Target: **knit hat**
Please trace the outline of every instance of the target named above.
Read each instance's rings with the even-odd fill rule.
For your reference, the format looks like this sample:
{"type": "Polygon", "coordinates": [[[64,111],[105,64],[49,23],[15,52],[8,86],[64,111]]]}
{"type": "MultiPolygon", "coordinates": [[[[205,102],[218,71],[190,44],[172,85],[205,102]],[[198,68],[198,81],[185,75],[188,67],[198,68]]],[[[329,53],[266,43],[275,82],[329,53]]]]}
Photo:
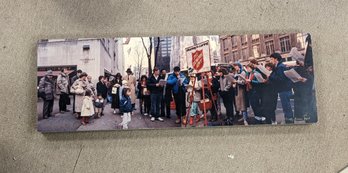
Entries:
{"type": "Polygon", "coordinates": [[[46,76],[53,76],[53,74],[52,70],[48,70],[46,73],[46,76]]]}

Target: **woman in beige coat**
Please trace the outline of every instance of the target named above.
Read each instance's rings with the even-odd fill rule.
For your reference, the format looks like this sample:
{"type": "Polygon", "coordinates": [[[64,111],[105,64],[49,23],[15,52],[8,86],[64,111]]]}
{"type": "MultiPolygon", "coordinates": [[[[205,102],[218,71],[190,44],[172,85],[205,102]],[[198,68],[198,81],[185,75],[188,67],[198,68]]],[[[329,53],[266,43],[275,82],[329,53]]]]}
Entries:
{"type": "Polygon", "coordinates": [[[123,77],[123,80],[126,80],[131,91],[131,95],[130,96],[133,108],[135,110],[136,95],[135,93],[136,79],[133,74],[130,68],[128,68],[126,72],[128,74],[123,77]]]}
{"type": "Polygon", "coordinates": [[[71,93],[74,93],[75,95],[75,112],[77,113],[76,117],[78,118],[81,114],[81,111],[84,97],[85,93],[88,88],[88,85],[86,81],[87,74],[83,72],[79,77],[80,78],[76,80],[71,87],[71,93]]]}

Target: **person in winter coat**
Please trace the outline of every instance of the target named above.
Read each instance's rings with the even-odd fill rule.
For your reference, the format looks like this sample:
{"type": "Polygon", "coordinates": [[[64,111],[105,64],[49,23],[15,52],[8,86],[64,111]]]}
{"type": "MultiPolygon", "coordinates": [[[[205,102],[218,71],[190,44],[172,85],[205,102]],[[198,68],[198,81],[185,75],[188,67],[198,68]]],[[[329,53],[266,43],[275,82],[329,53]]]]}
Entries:
{"type": "MultiPolygon", "coordinates": [[[[83,71],[79,69],[79,70],[76,71],[76,75],[71,78],[70,82],[70,86],[72,86],[75,81],[79,79],[79,77],[82,72],[83,71]]],[[[70,93],[73,94],[73,113],[75,114],[76,113],[75,110],[75,94],[74,93],[70,93]]]]}
{"type": "Polygon", "coordinates": [[[92,81],[92,77],[91,76],[87,76],[87,82],[86,80],[88,88],[91,92],[91,95],[93,99],[96,95],[97,95],[94,83],[92,81]]]}
{"type": "Polygon", "coordinates": [[[248,125],[248,123],[247,118],[248,120],[247,108],[248,106],[246,96],[246,89],[245,85],[246,81],[245,80],[246,76],[246,72],[243,70],[243,66],[239,63],[234,63],[233,66],[235,70],[235,74],[234,77],[236,80],[235,97],[235,107],[237,112],[241,112],[241,113],[243,117],[244,125],[248,125]]]}
{"type": "Polygon", "coordinates": [[[59,100],[59,110],[61,113],[64,112],[69,112],[69,110],[67,110],[67,106],[70,101],[69,94],[69,79],[68,72],[67,68],[63,68],[57,78],[57,94],[60,95],[59,100]]]}
{"type": "Polygon", "coordinates": [[[116,114],[116,109],[119,109],[120,107],[120,96],[119,98],[120,92],[120,88],[122,84],[122,77],[120,73],[117,73],[115,77],[111,82],[111,86],[110,84],[111,90],[112,101],[111,104],[111,108],[114,109],[114,112],[112,113],[116,114]]]}
{"type": "Polygon", "coordinates": [[[131,91],[131,95],[130,96],[132,103],[133,109],[135,110],[136,95],[135,92],[136,83],[136,79],[133,74],[130,68],[128,68],[126,72],[128,74],[123,77],[123,80],[126,80],[131,91]]]}
{"type": "Polygon", "coordinates": [[[297,64],[298,66],[294,68],[297,73],[302,77],[299,82],[294,83],[294,111],[295,121],[304,121],[309,122],[310,120],[310,114],[309,116],[310,110],[310,100],[312,96],[312,85],[314,78],[304,65],[304,58],[297,58],[297,64]]]}
{"type": "Polygon", "coordinates": [[[52,116],[53,107],[54,103],[54,83],[52,77],[53,79],[53,74],[52,70],[48,70],[46,73],[46,75],[40,79],[39,86],[39,94],[43,100],[44,101],[43,108],[43,118],[46,119],[52,116]]]}
{"type": "Polygon", "coordinates": [[[160,116],[160,111],[161,101],[163,89],[159,82],[160,81],[159,70],[156,66],[153,70],[153,74],[148,80],[147,86],[150,90],[151,108],[151,116],[152,114],[151,121],[159,120],[157,121],[164,121],[160,116]]]}
{"type": "Polygon", "coordinates": [[[146,75],[142,75],[138,83],[138,85],[137,87],[139,91],[138,90],[138,95],[139,103],[140,113],[146,116],[150,114],[151,105],[150,96],[150,91],[147,86],[147,80],[148,80],[146,75]]]}
{"type": "Polygon", "coordinates": [[[263,123],[266,119],[263,114],[263,107],[262,105],[264,96],[265,83],[267,80],[267,76],[260,71],[257,67],[259,65],[256,59],[252,59],[246,68],[249,74],[246,79],[246,86],[247,96],[254,114],[254,118],[259,122],[263,123]]]}
{"type": "Polygon", "coordinates": [[[98,94],[95,100],[94,101],[95,113],[95,115],[96,113],[95,118],[99,118],[101,117],[101,113],[104,106],[104,98],[100,95],[102,94],[98,94]]]}
{"type": "Polygon", "coordinates": [[[235,97],[233,87],[232,89],[232,84],[236,82],[235,81],[232,76],[229,75],[227,70],[225,68],[221,68],[219,71],[220,93],[221,98],[222,96],[223,103],[226,109],[226,117],[225,124],[228,125],[233,125],[234,118],[233,105],[235,97]]]}
{"type": "Polygon", "coordinates": [[[192,102],[190,110],[190,114],[189,125],[191,125],[192,126],[194,122],[194,118],[196,117],[196,122],[199,122],[201,118],[198,105],[201,100],[202,100],[201,87],[201,81],[198,80],[195,74],[191,74],[190,79],[190,81],[187,87],[188,97],[189,102],[192,102]]]}
{"type": "Polygon", "coordinates": [[[89,119],[93,114],[94,116],[94,108],[92,94],[91,90],[86,90],[85,95],[83,99],[83,101],[81,111],[81,118],[82,116],[81,123],[83,125],[85,125],[89,123],[89,119]]]}
{"type": "MultiPolygon", "coordinates": [[[[265,116],[267,125],[268,124],[272,124],[275,125],[277,124],[276,119],[275,112],[277,104],[278,95],[275,84],[271,81],[269,80],[264,83],[264,87],[262,97],[262,106],[263,116],[265,116]]],[[[272,71],[271,76],[274,71],[274,65],[271,63],[267,63],[265,66],[267,70],[272,71]]]]}
{"type": "Polygon", "coordinates": [[[130,88],[124,88],[122,91],[122,97],[120,101],[120,108],[123,113],[122,122],[118,125],[122,125],[123,129],[128,129],[128,125],[131,121],[131,114],[133,110],[132,104],[130,96],[131,96],[131,92],[130,88]]]}
{"type": "Polygon", "coordinates": [[[186,91],[185,86],[186,85],[190,82],[189,81],[184,74],[180,72],[180,67],[176,66],[175,68],[174,66],[174,73],[170,75],[169,76],[166,83],[172,87],[172,92],[173,94],[176,107],[176,111],[177,117],[176,123],[178,124],[181,122],[181,118],[183,120],[183,124],[186,124],[186,118],[185,120],[186,110],[186,100],[185,95],[186,91]]]}
{"type": "Polygon", "coordinates": [[[79,79],[75,81],[71,87],[71,93],[74,93],[75,95],[75,116],[78,118],[80,118],[81,114],[81,111],[84,97],[85,93],[88,88],[87,81],[86,83],[87,74],[84,72],[80,74],[79,79]]]}
{"type": "Polygon", "coordinates": [[[282,59],[283,59],[279,53],[274,53],[270,55],[270,58],[271,62],[274,66],[274,69],[272,73],[269,77],[270,82],[272,82],[275,86],[280,98],[285,118],[285,122],[288,123],[294,123],[294,120],[292,107],[290,102],[290,98],[292,95],[292,85],[290,80],[285,76],[284,71],[287,70],[286,66],[282,63],[282,59]]]}
{"type": "MultiPolygon", "coordinates": [[[[99,81],[96,86],[97,91],[97,95],[99,94],[103,97],[104,101],[104,105],[106,104],[107,98],[107,91],[108,89],[106,85],[104,80],[105,80],[104,76],[99,76],[99,81]]],[[[103,108],[101,114],[103,117],[104,113],[103,115],[104,106],[103,108]]]]}

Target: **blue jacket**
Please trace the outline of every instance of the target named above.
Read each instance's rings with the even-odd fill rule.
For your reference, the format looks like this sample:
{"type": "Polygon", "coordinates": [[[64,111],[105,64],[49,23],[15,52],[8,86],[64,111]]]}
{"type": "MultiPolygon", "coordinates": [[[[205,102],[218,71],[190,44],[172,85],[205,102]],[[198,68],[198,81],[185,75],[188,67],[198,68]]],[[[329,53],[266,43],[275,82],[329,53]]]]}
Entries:
{"type": "Polygon", "coordinates": [[[131,100],[129,96],[124,96],[121,98],[120,105],[120,109],[121,109],[120,111],[124,113],[132,112],[133,108],[132,107],[131,100]]]}
{"type": "Polygon", "coordinates": [[[290,79],[287,78],[284,73],[287,69],[285,65],[283,63],[279,62],[275,68],[273,70],[269,77],[269,80],[273,85],[278,92],[288,91],[291,90],[292,87],[290,79]]]}
{"type": "Polygon", "coordinates": [[[177,76],[176,77],[175,73],[174,73],[169,76],[168,75],[167,83],[171,86],[173,87],[173,94],[175,94],[179,93],[179,89],[182,89],[183,92],[186,92],[185,86],[183,85],[187,85],[189,82],[185,75],[181,73],[180,74],[180,78],[185,78],[184,82],[183,80],[183,84],[180,88],[177,76]]]}

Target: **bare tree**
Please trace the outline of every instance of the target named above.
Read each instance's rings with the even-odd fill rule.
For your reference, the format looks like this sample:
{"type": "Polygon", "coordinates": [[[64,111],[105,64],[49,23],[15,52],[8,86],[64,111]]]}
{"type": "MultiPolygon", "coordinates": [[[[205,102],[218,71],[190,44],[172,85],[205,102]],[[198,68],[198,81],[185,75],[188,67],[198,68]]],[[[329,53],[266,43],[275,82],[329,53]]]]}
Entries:
{"type": "Polygon", "coordinates": [[[148,75],[150,76],[152,75],[152,71],[151,58],[153,45],[152,41],[152,37],[149,37],[149,40],[150,44],[148,49],[146,45],[145,44],[144,39],[145,38],[141,37],[142,42],[144,49],[145,49],[148,61],[148,75]]]}
{"type": "Polygon", "coordinates": [[[137,50],[136,48],[135,53],[137,56],[135,60],[136,65],[135,63],[137,70],[138,68],[139,74],[138,79],[140,79],[142,68],[142,66],[144,58],[144,54],[143,49],[140,53],[138,48],[137,50]]]}
{"type": "Polygon", "coordinates": [[[160,41],[160,37],[156,37],[157,41],[157,43],[155,53],[155,66],[158,66],[158,54],[160,41]]]}

